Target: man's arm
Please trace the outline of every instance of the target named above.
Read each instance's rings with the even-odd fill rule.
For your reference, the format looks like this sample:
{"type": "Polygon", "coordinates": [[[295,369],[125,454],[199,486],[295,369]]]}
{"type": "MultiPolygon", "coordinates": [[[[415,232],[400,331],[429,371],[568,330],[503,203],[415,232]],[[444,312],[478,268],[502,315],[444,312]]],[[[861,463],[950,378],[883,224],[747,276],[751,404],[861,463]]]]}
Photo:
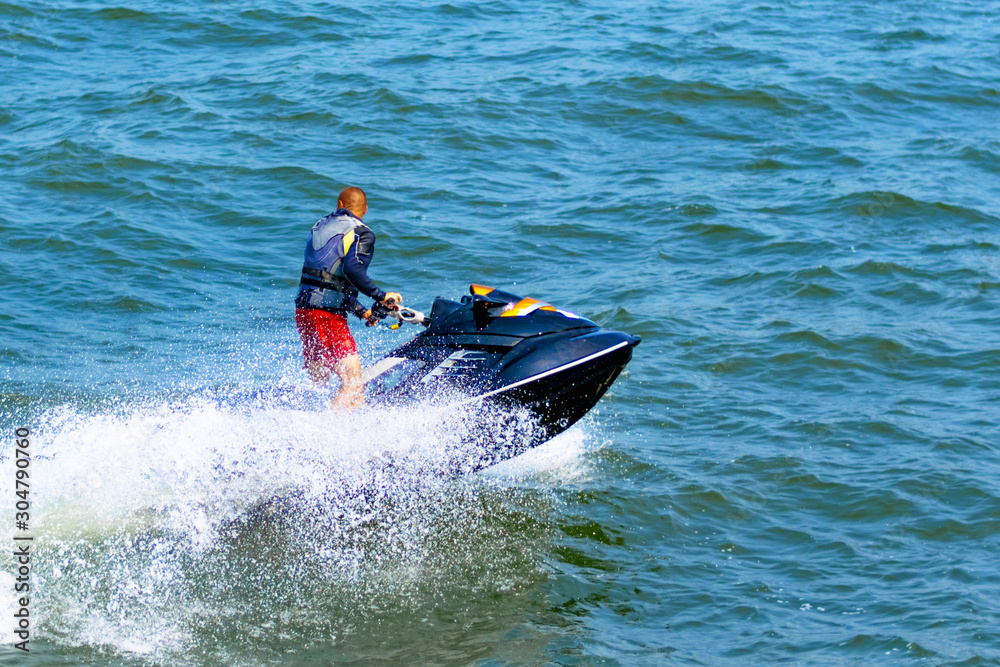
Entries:
{"type": "Polygon", "coordinates": [[[370,311],[363,306],[358,300],[352,297],[347,297],[347,310],[359,318],[365,320],[370,317],[370,311]]]}
{"type": "Polygon", "coordinates": [[[370,278],[367,274],[367,269],[373,257],[375,242],[375,234],[370,229],[362,227],[358,232],[354,242],[349,249],[344,261],[344,274],[360,292],[380,302],[384,300],[387,295],[370,278]]]}

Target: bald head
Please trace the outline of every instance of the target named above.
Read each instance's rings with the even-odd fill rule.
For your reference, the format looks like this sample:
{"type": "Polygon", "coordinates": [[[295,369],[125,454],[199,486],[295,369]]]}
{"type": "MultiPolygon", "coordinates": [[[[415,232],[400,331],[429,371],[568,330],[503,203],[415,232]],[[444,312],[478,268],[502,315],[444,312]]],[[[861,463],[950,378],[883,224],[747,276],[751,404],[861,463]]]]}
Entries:
{"type": "Polygon", "coordinates": [[[338,197],[338,208],[345,208],[349,210],[359,218],[362,218],[368,210],[366,196],[363,190],[357,187],[351,186],[343,190],[338,197]]]}

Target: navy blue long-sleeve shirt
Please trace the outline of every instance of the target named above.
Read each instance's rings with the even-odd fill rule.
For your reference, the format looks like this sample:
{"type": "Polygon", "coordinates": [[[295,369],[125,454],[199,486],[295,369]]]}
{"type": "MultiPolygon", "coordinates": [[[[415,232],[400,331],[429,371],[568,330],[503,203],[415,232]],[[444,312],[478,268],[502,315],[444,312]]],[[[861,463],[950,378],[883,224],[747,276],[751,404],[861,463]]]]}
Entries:
{"type": "Polygon", "coordinates": [[[381,301],[385,298],[385,294],[371,279],[367,274],[367,269],[373,259],[376,238],[374,232],[366,226],[360,224],[355,229],[355,239],[344,259],[344,275],[362,293],[377,301],[381,301]]]}

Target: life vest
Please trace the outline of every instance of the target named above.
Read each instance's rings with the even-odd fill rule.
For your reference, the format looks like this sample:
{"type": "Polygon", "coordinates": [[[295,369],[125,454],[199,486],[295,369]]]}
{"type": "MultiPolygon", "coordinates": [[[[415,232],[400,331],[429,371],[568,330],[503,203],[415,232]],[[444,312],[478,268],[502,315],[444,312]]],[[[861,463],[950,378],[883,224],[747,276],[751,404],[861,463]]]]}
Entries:
{"type": "Polygon", "coordinates": [[[335,310],[343,307],[350,298],[357,297],[358,291],[344,275],[344,261],[356,238],[356,228],[365,226],[356,217],[338,211],[319,220],[312,228],[306,246],[300,282],[300,288],[296,300],[297,307],[316,308],[335,310]]]}

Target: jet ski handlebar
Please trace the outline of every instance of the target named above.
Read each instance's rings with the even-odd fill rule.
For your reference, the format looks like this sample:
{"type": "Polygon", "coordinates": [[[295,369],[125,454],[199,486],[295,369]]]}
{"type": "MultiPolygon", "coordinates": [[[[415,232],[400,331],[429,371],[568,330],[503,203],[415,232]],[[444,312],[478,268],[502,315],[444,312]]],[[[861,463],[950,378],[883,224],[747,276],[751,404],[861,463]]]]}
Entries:
{"type": "Polygon", "coordinates": [[[372,314],[379,319],[384,319],[388,317],[392,317],[400,321],[392,327],[397,329],[400,323],[405,322],[411,324],[420,324],[426,327],[430,326],[430,318],[421,312],[411,308],[400,306],[394,309],[389,309],[396,304],[390,298],[385,305],[376,302],[372,309],[372,314]]]}
{"type": "Polygon", "coordinates": [[[390,311],[390,315],[396,318],[402,322],[413,324],[420,324],[426,326],[430,326],[430,318],[423,313],[414,309],[404,307],[400,307],[396,310],[390,311]]]}

